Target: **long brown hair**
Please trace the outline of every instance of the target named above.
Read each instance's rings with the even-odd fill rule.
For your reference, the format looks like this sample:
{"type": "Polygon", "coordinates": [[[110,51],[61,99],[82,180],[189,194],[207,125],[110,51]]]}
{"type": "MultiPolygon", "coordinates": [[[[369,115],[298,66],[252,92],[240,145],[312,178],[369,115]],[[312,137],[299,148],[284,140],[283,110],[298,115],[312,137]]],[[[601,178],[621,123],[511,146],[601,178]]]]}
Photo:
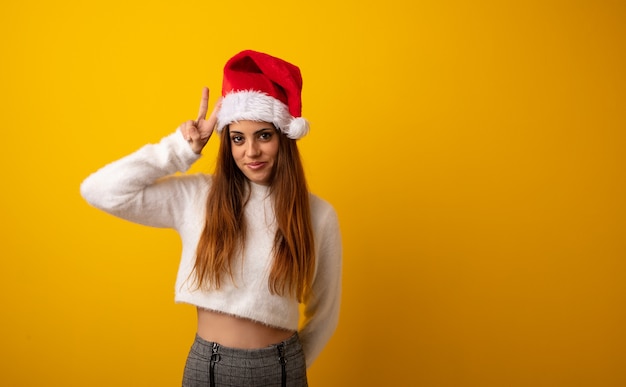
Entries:
{"type": "MultiPolygon", "coordinates": [[[[302,300],[310,290],[315,266],[315,254],[309,202],[309,195],[303,168],[296,142],[278,131],[279,148],[272,176],[270,189],[277,225],[277,229],[273,246],[273,264],[269,275],[268,286],[271,294],[290,295],[302,300]]],[[[223,275],[229,275],[233,281],[232,264],[235,254],[243,251],[246,235],[246,222],[244,218],[244,208],[250,193],[250,183],[234,162],[232,155],[229,126],[222,130],[216,166],[207,200],[205,227],[198,244],[194,268],[196,283],[199,288],[210,289],[220,289],[223,275]]]]}

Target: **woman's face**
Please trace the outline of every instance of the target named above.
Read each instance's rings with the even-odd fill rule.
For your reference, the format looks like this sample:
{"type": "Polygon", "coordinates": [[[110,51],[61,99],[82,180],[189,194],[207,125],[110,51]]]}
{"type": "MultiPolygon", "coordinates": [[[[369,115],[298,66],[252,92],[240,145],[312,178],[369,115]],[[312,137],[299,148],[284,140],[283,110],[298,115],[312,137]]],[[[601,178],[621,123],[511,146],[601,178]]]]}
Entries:
{"type": "Polygon", "coordinates": [[[279,148],[279,135],[273,124],[265,122],[245,121],[232,122],[229,126],[232,155],[235,162],[238,167],[249,180],[255,183],[263,185],[270,185],[271,179],[279,148]]]}

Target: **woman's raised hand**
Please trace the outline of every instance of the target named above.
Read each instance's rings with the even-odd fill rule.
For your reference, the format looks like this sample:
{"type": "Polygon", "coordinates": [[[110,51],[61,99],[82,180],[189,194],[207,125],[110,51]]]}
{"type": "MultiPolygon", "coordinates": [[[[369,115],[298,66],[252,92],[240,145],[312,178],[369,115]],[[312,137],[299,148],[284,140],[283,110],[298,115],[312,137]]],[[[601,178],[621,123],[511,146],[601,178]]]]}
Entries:
{"type": "Polygon", "coordinates": [[[206,116],[208,111],[209,89],[205,86],[202,91],[202,96],[197,121],[190,120],[183,123],[180,128],[183,136],[189,143],[192,149],[195,153],[200,154],[202,150],[210,138],[215,128],[217,121],[217,113],[221,104],[219,100],[216,104],[211,114],[207,120],[206,116]]]}

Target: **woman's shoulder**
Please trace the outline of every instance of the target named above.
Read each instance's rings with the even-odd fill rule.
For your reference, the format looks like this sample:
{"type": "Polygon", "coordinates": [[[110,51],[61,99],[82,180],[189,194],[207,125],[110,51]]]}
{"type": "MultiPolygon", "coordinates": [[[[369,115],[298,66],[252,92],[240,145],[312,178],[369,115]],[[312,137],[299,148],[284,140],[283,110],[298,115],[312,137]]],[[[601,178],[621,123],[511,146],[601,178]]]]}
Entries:
{"type": "Polygon", "coordinates": [[[326,200],[314,194],[310,194],[311,220],[312,229],[318,244],[317,248],[326,251],[335,251],[341,247],[341,236],[339,220],[337,213],[332,204],[326,200]]]}
{"type": "Polygon", "coordinates": [[[174,175],[174,178],[184,183],[190,184],[194,184],[205,185],[210,186],[212,182],[213,176],[209,174],[203,173],[189,173],[185,174],[174,175]]]}
{"type": "Polygon", "coordinates": [[[321,197],[315,194],[310,192],[309,194],[309,198],[310,204],[312,208],[316,208],[334,210],[333,206],[328,201],[321,197]]]}
{"type": "Polygon", "coordinates": [[[320,223],[335,222],[337,218],[337,214],[332,204],[326,200],[315,194],[311,193],[309,195],[309,199],[311,211],[311,215],[314,223],[320,223]]]}
{"type": "Polygon", "coordinates": [[[168,186],[178,187],[177,190],[181,190],[188,193],[195,193],[204,196],[209,189],[212,183],[212,175],[201,173],[192,173],[188,174],[178,174],[167,176],[159,180],[159,183],[164,186],[168,186]]]}
{"type": "Polygon", "coordinates": [[[204,173],[176,173],[178,174],[169,175],[164,177],[159,180],[162,181],[170,181],[175,184],[198,185],[203,185],[210,186],[212,182],[212,175],[204,173]]]}

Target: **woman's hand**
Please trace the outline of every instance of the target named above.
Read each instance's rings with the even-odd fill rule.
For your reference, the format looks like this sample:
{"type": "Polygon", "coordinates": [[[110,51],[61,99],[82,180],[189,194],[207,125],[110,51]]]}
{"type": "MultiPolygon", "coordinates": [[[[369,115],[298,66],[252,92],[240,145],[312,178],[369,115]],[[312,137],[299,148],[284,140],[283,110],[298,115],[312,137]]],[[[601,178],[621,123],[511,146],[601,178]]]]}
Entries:
{"type": "Polygon", "coordinates": [[[183,123],[180,127],[183,136],[189,143],[192,149],[195,153],[200,154],[202,150],[210,138],[215,128],[217,121],[217,113],[221,104],[219,100],[208,119],[206,117],[208,111],[209,89],[205,86],[202,91],[202,96],[197,121],[190,120],[183,123]]]}

